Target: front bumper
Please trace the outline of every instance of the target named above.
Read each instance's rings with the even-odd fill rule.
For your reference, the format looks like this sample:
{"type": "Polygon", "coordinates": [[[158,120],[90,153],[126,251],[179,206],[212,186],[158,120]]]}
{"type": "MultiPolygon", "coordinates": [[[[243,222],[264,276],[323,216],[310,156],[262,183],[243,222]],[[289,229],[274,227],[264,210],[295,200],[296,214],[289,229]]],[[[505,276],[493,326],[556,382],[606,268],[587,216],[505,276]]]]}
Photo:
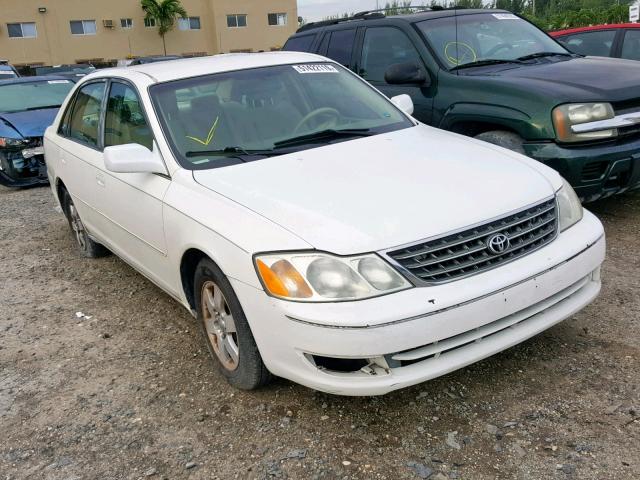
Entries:
{"type": "Polygon", "coordinates": [[[558,171],[574,188],[579,197],[585,202],[593,201],[640,187],[640,138],[628,139],[622,138],[616,141],[583,146],[563,146],[553,142],[527,143],[523,145],[526,154],[535,159],[558,171]]]}
{"type": "Polygon", "coordinates": [[[587,211],[580,222],[558,236],[551,244],[518,260],[482,274],[439,286],[416,288],[377,298],[352,302],[313,304],[282,301],[268,296],[262,291],[236,280],[232,283],[246,314],[264,362],[272,373],[321,391],[344,395],[369,395],[382,394],[437,377],[487,357],[529,338],[577,312],[595,298],[600,288],[600,266],[606,253],[602,224],[587,211]],[[366,360],[370,366],[349,372],[318,368],[314,362],[314,356],[366,360]]]}
{"type": "Polygon", "coordinates": [[[43,153],[39,151],[37,154],[30,154],[24,155],[24,151],[32,151],[36,148],[41,149],[42,139],[35,139],[29,144],[19,148],[6,148],[0,149],[0,184],[9,187],[26,187],[38,185],[42,185],[48,183],[47,171],[43,153]]]}

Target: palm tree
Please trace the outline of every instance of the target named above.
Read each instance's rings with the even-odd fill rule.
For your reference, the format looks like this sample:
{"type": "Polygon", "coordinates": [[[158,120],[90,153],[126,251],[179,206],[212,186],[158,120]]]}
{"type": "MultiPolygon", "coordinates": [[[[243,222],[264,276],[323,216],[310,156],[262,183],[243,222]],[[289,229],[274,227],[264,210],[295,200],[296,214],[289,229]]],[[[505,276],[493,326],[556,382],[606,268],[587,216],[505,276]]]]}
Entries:
{"type": "Polygon", "coordinates": [[[180,1],[181,0],[141,0],[141,7],[145,13],[145,19],[153,19],[158,26],[158,32],[162,39],[163,43],[164,54],[166,55],[167,51],[166,52],[165,34],[173,29],[177,17],[183,18],[187,18],[187,14],[180,1]]]}

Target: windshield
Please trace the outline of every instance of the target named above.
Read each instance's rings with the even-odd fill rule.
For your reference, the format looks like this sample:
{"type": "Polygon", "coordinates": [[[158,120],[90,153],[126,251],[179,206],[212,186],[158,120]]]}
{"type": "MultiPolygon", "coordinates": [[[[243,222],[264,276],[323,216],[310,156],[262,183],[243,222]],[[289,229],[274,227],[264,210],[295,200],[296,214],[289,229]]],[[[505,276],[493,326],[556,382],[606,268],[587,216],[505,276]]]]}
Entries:
{"type": "Polygon", "coordinates": [[[75,65],[66,65],[54,67],[36,67],[35,70],[37,75],[50,75],[54,74],[71,73],[82,74],[86,75],[96,70],[92,65],[86,64],[77,64],[75,65]]]}
{"type": "Polygon", "coordinates": [[[186,168],[212,168],[225,165],[225,153],[242,152],[245,156],[260,151],[262,156],[309,148],[331,141],[337,141],[409,127],[413,125],[393,104],[345,69],[335,64],[311,63],[257,68],[190,78],[152,86],[150,93],[164,131],[179,162],[186,168]]]}
{"type": "Polygon", "coordinates": [[[0,111],[5,112],[10,112],[30,110],[35,110],[40,108],[55,107],[59,107],[63,102],[74,84],[71,80],[49,80],[24,83],[19,83],[4,85],[0,84],[0,111]]]}
{"type": "Polygon", "coordinates": [[[423,21],[416,24],[442,62],[449,68],[454,68],[462,65],[485,60],[497,60],[514,61],[526,56],[542,52],[563,55],[569,52],[544,33],[528,22],[510,13],[483,13],[481,14],[465,14],[423,21]]]}
{"type": "Polygon", "coordinates": [[[11,69],[5,69],[0,67],[0,80],[5,80],[13,78],[17,78],[19,76],[11,69]]]}

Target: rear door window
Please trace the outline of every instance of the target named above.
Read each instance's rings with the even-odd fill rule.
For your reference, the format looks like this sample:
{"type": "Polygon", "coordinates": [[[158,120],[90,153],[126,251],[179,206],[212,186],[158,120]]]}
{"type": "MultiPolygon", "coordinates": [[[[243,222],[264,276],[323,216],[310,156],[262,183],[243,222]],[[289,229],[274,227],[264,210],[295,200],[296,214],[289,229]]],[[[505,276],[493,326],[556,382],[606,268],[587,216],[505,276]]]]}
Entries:
{"type": "Polygon", "coordinates": [[[100,117],[100,110],[105,91],[105,82],[98,82],[89,84],[81,88],[76,95],[74,107],[70,118],[69,133],[70,138],[93,148],[98,148],[99,129],[100,117]]]}
{"type": "Polygon", "coordinates": [[[332,59],[346,67],[350,64],[353,47],[355,41],[356,31],[355,29],[349,29],[347,30],[339,30],[331,32],[331,34],[328,45],[326,56],[332,59]]]}
{"type": "Polygon", "coordinates": [[[418,52],[411,41],[403,31],[393,27],[375,27],[366,29],[362,51],[362,57],[360,67],[360,75],[368,81],[381,82],[385,82],[384,77],[386,71],[391,65],[400,63],[413,62],[423,65],[418,52]]]}
{"type": "Polygon", "coordinates": [[[283,50],[288,51],[292,51],[309,52],[315,36],[313,33],[309,35],[304,35],[290,38],[284,45],[283,50]]]}
{"type": "Polygon", "coordinates": [[[606,57],[611,56],[612,47],[615,39],[616,34],[616,30],[604,30],[602,31],[597,31],[583,32],[565,36],[558,38],[559,42],[565,46],[569,50],[578,54],[592,56],[602,56],[606,57]]]}
{"type": "Polygon", "coordinates": [[[627,30],[624,37],[621,54],[621,58],[633,60],[640,60],[640,29],[627,30]]]}

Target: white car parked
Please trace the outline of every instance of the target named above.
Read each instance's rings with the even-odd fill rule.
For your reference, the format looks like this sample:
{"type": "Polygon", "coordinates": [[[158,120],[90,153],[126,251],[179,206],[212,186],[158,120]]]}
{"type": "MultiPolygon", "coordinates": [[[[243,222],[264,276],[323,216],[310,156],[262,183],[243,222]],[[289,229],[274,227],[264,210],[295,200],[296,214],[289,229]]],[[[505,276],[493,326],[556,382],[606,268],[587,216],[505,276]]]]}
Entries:
{"type": "Polygon", "coordinates": [[[442,375],[517,344],[579,311],[598,295],[605,244],[602,224],[582,208],[571,187],[554,171],[533,160],[495,146],[422,125],[411,118],[412,104],[406,95],[389,100],[350,71],[324,58],[308,54],[280,52],[218,56],[98,71],[80,80],[44,137],[51,187],[69,222],[82,253],[91,258],[111,250],[189,309],[202,325],[212,355],[230,384],[248,390],[265,384],[272,374],[327,392],[348,395],[381,394],[442,375]]]}

